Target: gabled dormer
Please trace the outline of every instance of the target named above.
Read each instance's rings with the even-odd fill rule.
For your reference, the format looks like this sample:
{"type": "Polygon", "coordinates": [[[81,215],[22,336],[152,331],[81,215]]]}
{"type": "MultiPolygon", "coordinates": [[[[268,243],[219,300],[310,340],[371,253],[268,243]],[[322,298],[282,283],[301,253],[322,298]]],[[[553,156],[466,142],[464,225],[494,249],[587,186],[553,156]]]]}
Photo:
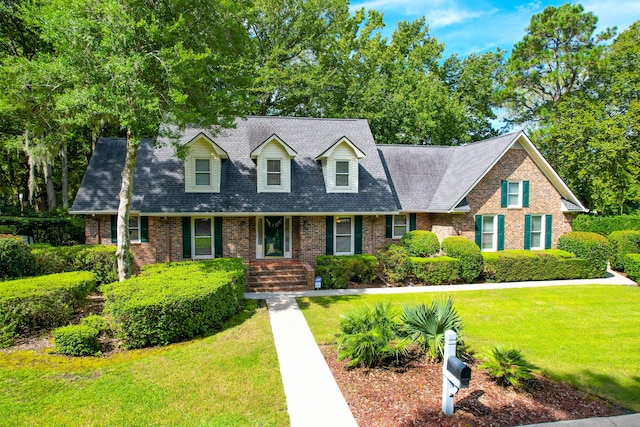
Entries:
{"type": "Polygon", "coordinates": [[[187,143],[189,150],[185,160],[185,191],[189,193],[197,192],[220,193],[221,177],[221,164],[223,159],[229,159],[226,151],[221,148],[206,135],[201,133],[187,143]]]}
{"type": "Polygon", "coordinates": [[[359,164],[359,160],[365,157],[365,154],[346,137],[342,137],[316,158],[315,161],[321,161],[324,178],[327,193],[357,193],[359,186],[358,174],[359,164]]]}
{"type": "Polygon", "coordinates": [[[276,135],[274,134],[262,143],[251,152],[251,159],[256,160],[257,172],[257,192],[291,192],[291,161],[298,153],[276,135]]]}

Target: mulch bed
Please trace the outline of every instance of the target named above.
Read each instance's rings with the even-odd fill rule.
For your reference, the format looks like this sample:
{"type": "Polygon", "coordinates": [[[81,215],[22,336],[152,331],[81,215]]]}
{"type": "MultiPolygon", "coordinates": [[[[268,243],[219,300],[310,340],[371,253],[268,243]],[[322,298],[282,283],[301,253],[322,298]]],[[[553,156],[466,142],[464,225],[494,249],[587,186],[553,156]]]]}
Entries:
{"type": "Polygon", "coordinates": [[[396,426],[400,427],[423,426],[514,426],[563,420],[622,415],[629,413],[598,398],[541,377],[536,377],[528,382],[527,391],[516,391],[498,386],[482,371],[472,364],[471,387],[459,391],[455,398],[455,413],[451,416],[442,415],[442,376],[441,365],[426,362],[422,359],[412,360],[402,368],[347,368],[346,361],[338,362],[335,346],[322,346],[321,350],[359,426],[366,427],[396,426]]]}

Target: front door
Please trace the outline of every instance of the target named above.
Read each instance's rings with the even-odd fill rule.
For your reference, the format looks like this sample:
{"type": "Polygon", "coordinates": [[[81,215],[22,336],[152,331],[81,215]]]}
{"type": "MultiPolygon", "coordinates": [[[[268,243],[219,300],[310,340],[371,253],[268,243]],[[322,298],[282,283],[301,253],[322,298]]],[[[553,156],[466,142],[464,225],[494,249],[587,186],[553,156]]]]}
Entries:
{"type": "Polygon", "coordinates": [[[266,216],[257,218],[257,259],[268,258],[291,258],[291,217],[279,216],[266,216]]]}

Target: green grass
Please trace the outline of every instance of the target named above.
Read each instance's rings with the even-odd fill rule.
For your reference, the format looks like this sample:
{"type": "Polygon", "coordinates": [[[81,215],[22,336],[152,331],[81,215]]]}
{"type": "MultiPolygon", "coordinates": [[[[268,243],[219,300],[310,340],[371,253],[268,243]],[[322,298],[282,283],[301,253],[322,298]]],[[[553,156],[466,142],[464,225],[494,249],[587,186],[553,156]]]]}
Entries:
{"type": "MultiPolygon", "coordinates": [[[[464,336],[473,351],[481,352],[493,344],[512,345],[521,350],[528,360],[541,368],[543,376],[569,383],[575,387],[600,396],[630,410],[640,411],[640,288],[620,286],[574,286],[484,291],[451,292],[465,325],[464,336]]],[[[399,309],[403,303],[430,302],[438,294],[405,294],[401,295],[384,295],[302,298],[299,303],[317,341],[321,343],[335,343],[334,334],[339,331],[339,315],[366,303],[372,305],[380,301],[389,301],[399,309]]]]}
{"type": "Polygon", "coordinates": [[[33,351],[0,352],[0,424],[9,421],[12,426],[82,426],[181,425],[231,426],[244,425],[277,426],[288,425],[289,421],[280,373],[266,308],[258,308],[256,301],[248,301],[244,311],[232,319],[223,331],[211,336],[165,347],[116,353],[106,358],[74,358],[33,351]]]}

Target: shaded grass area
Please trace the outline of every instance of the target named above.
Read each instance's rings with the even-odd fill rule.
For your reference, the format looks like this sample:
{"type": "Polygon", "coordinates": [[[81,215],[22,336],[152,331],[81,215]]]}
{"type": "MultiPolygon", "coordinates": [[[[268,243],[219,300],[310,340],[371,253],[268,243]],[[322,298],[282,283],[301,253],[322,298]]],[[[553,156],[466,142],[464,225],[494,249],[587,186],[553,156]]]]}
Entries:
{"type": "Polygon", "coordinates": [[[255,301],[245,301],[245,309],[227,323],[224,330],[207,337],[164,347],[116,353],[104,358],[74,358],[33,351],[0,352],[0,420],[9,421],[14,426],[90,425],[94,426],[169,425],[200,425],[223,426],[251,425],[272,426],[288,425],[289,421],[276,352],[272,337],[267,310],[255,301]]]}
{"type": "MultiPolygon", "coordinates": [[[[521,350],[529,361],[539,366],[546,377],[566,382],[575,387],[604,398],[616,404],[634,411],[640,411],[640,288],[623,286],[571,286],[483,291],[464,291],[451,293],[465,325],[464,336],[472,351],[481,352],[493,344],[511,345],[521,350]]],[[[335,342],[335,335],[339,330],[339,318],[342,313],[366,304],[372,305],[381,301],[389,301],[399,310],[403,303],[427,303],[443,295],[429,294],[382,295],[300,298],[299,304],[317,341],[326,344],[335,342]]]]}

